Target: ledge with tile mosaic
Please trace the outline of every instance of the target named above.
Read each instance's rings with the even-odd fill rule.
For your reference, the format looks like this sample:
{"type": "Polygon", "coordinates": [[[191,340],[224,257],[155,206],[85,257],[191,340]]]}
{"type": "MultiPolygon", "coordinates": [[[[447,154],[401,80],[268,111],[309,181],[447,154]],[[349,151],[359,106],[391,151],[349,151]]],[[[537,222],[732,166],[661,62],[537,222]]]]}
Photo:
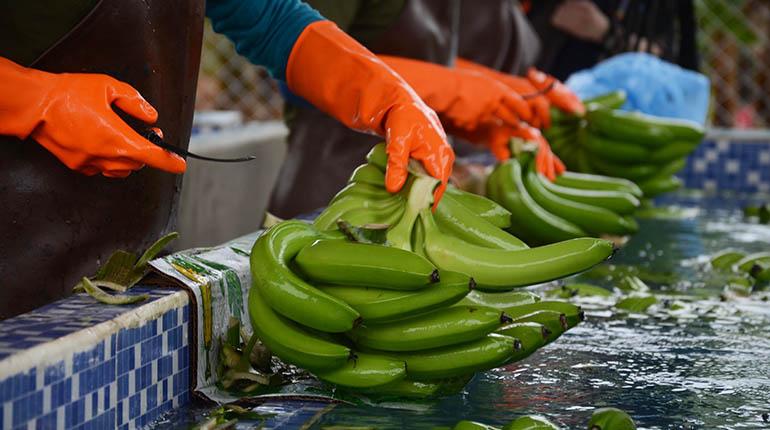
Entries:
{"type": "Polygon", "coordinates": [[[101,304],[85,294],[77,294],[22,315],[0,322],[0,429],[34,428],[41,429],[77,428],[81,429],[138,428],[150,423],[166,412],[189,401],[190,370],[189,365],[189,345],[190,307],[187,293],[179,289],[138,286],[131,289],[128,294],[148,294],[150,299],[134,305],[118,306],[101,304]]]}

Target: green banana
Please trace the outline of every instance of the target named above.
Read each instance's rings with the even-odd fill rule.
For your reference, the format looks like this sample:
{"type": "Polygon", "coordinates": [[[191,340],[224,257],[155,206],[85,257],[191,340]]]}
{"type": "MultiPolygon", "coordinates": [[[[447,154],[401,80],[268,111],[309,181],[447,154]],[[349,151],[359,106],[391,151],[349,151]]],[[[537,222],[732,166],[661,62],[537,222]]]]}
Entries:
{"type": "Polygon", "coordinates": [[[767,261],[763,263],[755,263],[749,271],[750,276],[754,278],[757,281],[763,283],[770,281],[770,265],[767,261]]]}
{"type": "Polygon", "coordinates": [[[534,303],[505,308],[503,311],[514,319],[518,317],[528,315],[538,311],[546,310],[558,312],[564,314],[567,322],[568,328],[572,328],[584,320],[585,316],[581,307],[567,302],[559,301],[542,301],[534,303]]]}
{"type": "Polygon", "coordinates": [[[627,96],[624,90],[618,90],[610,92],[584,100],[583,102],[587,109],[595,109],[599,107],[610,109],[618,109],[624,105],[628,97],[627,96]]]}
{"type": "Polygon", "coordinates": [[[615,408],[608,407],[606,408],[601,408],[594,411],[588,423],[588,430],[636,430],[636,425],[630,416],[622,410],[615,408]]]}
{"type": "Polygon", "coordinates": [[[575,297],[588,297],[592,296],[603,297],[611,297],[612,292],[604,288],[590,284],[574,283],[573,284],[563,285],[550,290],[545,294],[565,299],[569,299],[575,297]]]}
{"type": "Polygon", "coordinates": [[[317,282],[333,284],[367,286],[387,289],[404,290],[420,289],[439,281],[439,273],[435,266],[424,258],[414,253],[389,246],[334,240],[318,240],[310,245],[301,248],[294,261],[299,270],[310,279],[317,282]]]}
{"type": "Polygon", "coordinates": [[[429,259],[441,269],[458,271],[474,278],[479,288],[494,289],[510,289],[514,287],[536,284],[568,276],[587,269],[607,259],[613,252],[613,244],[606,240],[590,238],[579,238],[535,248],[511,251],[485,248],[469,244],[459,239],[441,234],[434,221],[430,209],[422,211],[420,219],[425,232],[425,252],[429,259]]]}
{"type": "Polygon", "coordinates": [[[437,207],[434,215],[439,228],[446,233],[457,237],[473,244],[489,248],[514,250],[528,248],[526,244],[517,238],[480,217],[457,201],[452,195],[446,193],[437,207]]]}
{"type": "Polygon", "coordinates": [[[560,430],[560,428],[544,417],[535,415],[528,416],[522,416],[504,426],[501,430],[560,430]]]}
{"type": "Polygon", "coordinates": [[[375,200],[367,199],[357,196],[348,195],[336,201],[325,209],[313,222],[313,226],[320,231],[324,231],[336,228],[337,221],[351,211],[363,209],[367,211],[376,212],[395,210],[394,207],[400,205],[404,206],[402,196],[396,195],[380,200],[375,200]]]}
{"type": "Polygon", "coordinates": [[[549,181],[530,168],[525,177],[525,187],[536,203],[545,209],[571,222],[586,231],[595,235],[604,234],[625,235],[637,232],[632,225],[628,224],[623,217],[609,210],[595,206],[569,200],[549,192],[542,182],[549,181]]]}
{"type": "Polygon", "coordinates": [[[508,324],[495,331],[495,333],[504,335],[519,339],[522,345],[523,356],[517,358],[520,360],[531,354],[541,347],[545,345],[546,341],[550,334],[550,330],[538,323],[530,322],[523,322],[521,323],[514,323],[508,324]]]}
{"type": "Polygon", "coordinates": [[[640,161],[648,161],[651,157],[651,151],[645,147],[630,143],[612,140],[594,133],[588,133],[584,142],[584,147],[591,153],[593,157],[598,157],[613,162],[628,164],[638,163],[640,161]]]}
{"type": "Polygon", "coordinates": [[[614,139],[630,141],[653,147],[659,147],[673,140],[682,140],[696,142],[701,141],[705,134],[703,127],[695,122],[685,120],[657,117],[636,112],[629,112],[598,107],[587,111],[586,117],[590,127],[614,139]]]}
{"type": "Polygon", "coordinates": [[[400,220],[387,231],[387,240],[390,245],[396,248],[400,248],[408,251],[412,250],[411,245],[413,228],[420,211],[424,208],[430,207],[433,202],[433,192],[439,181],[429,176],[418,176],[410,179],[408,186],[408,195],[405,209],[400,220]]]}
{"type": "Polygon", "coordinates": [[[543,135],[548,141],[564,139],[575,134],[579,127],[579,121],[568,123],[554,123],[548,128],[543,131],[543,135]]]}
{"type": "Polygon", "coordinates": [[[337,218],[343,220],[354,226],[373,225],[385,225],[389,226],[395,224],[401,217],[405,209],[405,206],[402,201],[391,201],[391,203],[384,205],[381,209],[377,209],[370,207],[357,207],[340,214],[337,218]]]}
{"type": "Polygon", "coordinates": [[[272,227],[255,242],[250,257],[250,266],[253,282],[252,290],[257,289],[274,310],[286,317],[309,327],[326,332],[342,332],[350,330],[361,320],[359,314],[346,303],[323,292],[310,285],[293,273],[288,264],[303,248],[322,237],[312,226],[301,221],[283,221],[272,227]]]}
{"type": "Polygon", "coordinates": [[[617,165],[597,157],[592,157],[587,161],[593,169],[602,174],[628,179],[636,182],[647,179],[655,175],[660,171],[661,167],[657,165],[651,164],[617,165]]]}
{"type": "Polygon", "coordinates": [[[441,347],[470,341],[481,338],[511,320],[500,311],[489,308],[474,306],[453,306],[439,309],[429,313],[402,320],[384,324],[365,324],[357,327],[348,333],[350,338],[357,344],[369,348],[386,351],[414,351],[441,347]]]}
{"type": "Polygon", "coordinates": [[[253,330],[266,347],[285,362],[309,369],[332,369],[342,367],[351,356],[351,350],[345,346],[328,341],[312,335],[287,319],[282,317],[272,310],[260,293],[258,288],[254,287],[249,292],[249,314],[253,330]]]}
{"type": "Polygon", "coordinates": [[[765,263],[770,262],[770,252],[758,252],[756,253],[748,254],[737,261],[734,265],[736,271],[749,272],[753,266],[757,263],[765,263]]]}
{"type": "Polygon", "coordinates": [[[434,380],[419,381],[415,381],[408,379],[403,379],[384,385],[375,387],[372,389],[360,389],[356,391],[369,394],[378,398],[388,397],[392,397],[400,399],[407,398],[414,398],[421,399],[435,397],[446,394],[454,394],[460,391],[469,382],[473,375],[472,374],[454,378],[450,378],[434,380]]]}
{"type": "Polygon", "coordinates": [[[472,193],[461,190],[449,184],[446,189],[445,195],[451,195],[456,201],[475,213],[475,214],[497,227],[503,229],[509,227],[511,222],[510,218],[511,214],[509,211],[491,199],[472,193]]]}
{"type": "Polygon", "coordinates": [[[414,252],[422,257],[427,259],[424,249],[424,230],[419,222],[413,226],[411,243],[411,247],[414,252]]]}
{"type": "Polygon", "coordinates": [[[638,184],[644,193],[646,197],[652,197],[669,192],[674,191],[682,187],[683,183],[681,179],[675,176],[667,176],[662,178],[654,178],[641,182],[638,184]]]}
{"type": "Polygon", "coordinates": [[[533,322],[543,325],[548,329],[549,333],[546,339],[546,344],[551,343],[568,330],[569,325],[564,314],[557,311],[549,310],[540,310],[524,315],[519,316],[512,322],[516,323],[533,322]]]}
{"type": "Polygon", "coordinates": [[[467,420],[462,420],[457,423],[451,430],[500,430],[499,428],[481,423],[467,420]]]}
{"type": "Polygon", "coordinates": [[[731,248],[729,248],[714,255],[711,259],[711,264],[713,268],[721,270],[726,270],[731,268],[733,264],[745,257],[745,253],[736,250],[731,248]]]}
{"type": "Polygon", "coordinates": [[[513,234],[523,238],[532,243],[548,243],[585,236],[585,232],[573,224],[549,212],[536,203],[524,187],[522,167],[516,159],[512,159],[496,167],[502,171],[500,181],[501,186],[500,203],[512,213],[512,225],[510,229],[513,234]]]}
{"type": "Polygon", "coordinates": [[[638,198],[643,196],[643,193],[634,182],[622,178],[567,171],[557,177],[555,183],[566,187],[586,190],[609,191],[627,192],[638,198]]]}
{"type": "Polygon", "coordinates": [[[695,150],[699,142],[694,143],[692,142],[684,142],[674,141],[668,143],[663,147],[654,151],[650,154],[649,161],[656,162],[669,162],[677,159],[686,157],[695,150]]]}
{"type": "Polygon", "coordinates": [[[598,190],[592,190],[577,188],[573,188],[546,180],[541,180],[542,185],[550,192],[566,199],[607,209],[618,214],[623,215],[631,214],[640,206],[640,201],[634,194],[624,191],[598,190]]]}
{"type": "Polygon", "coordinates": [[[331,285],[318,287],[323,291],[347,303],[356,310],[367,323],[377,323],[401,319],[450,305],[459,301],[473,288],[475,283],[472,278],[458,273],[442,271],[440,275],[440,282],[425,288],[414,291],[398,291],[364,287],[331,285]]]}
{"type": "Polygon", "coordinates": [[[404,360],[406,364],[408,377],[417,381],[450,378],[491,369],[507,362],[521,346],[519,340],[511,337],[492,333],[477,339],[464,343],[428,350],[408,352],[390,353],[395,358],[404,360]]]}
{"type": "Polygon", "coordinates": [[[551,121],[551,127],[558,125],[567,124],[571,124],[576,123],[580,121],[581,117],[567,112],[560,109],[552,105],[549,109],[549,114],[551,121]]]}
{"type": "Polygon", "coordinates": [[[405,378],[406,374],[406,366],[404,361],[398,360],[387,356],[364,353],[357,352],[354,357],[350,358],[344,365],[338,368],[327,370],[315,371],[314,374],[320,379],[341,386],[357,388],[368,388],[386,385],[405,378]]]}
{"type": "Polygon", "coordinates": [[[459,302],[461,304],[486,306],[501,310],[510,307],[525,304],[534,303],[540,300],[539,296],[527,291],[514,291],[492,292],[486,292],[474,290],[459,302]]]}
{"type": "Polygon", "coordinates": [[[329,205],[334,205],[335,202],[347,196],[354,196],[369,200],[383,200],[400,195],[396,194],[391,194],[382,187],[365,183],[353,182],[349,183],[332,198],[329,205]]]}
{"type": "Polygon", "coordinates": [[[387,164],[387,157],[386,146],[384,143],[380,143],[373,146],[369,153],[367,154],[366,159],[368,163],[378,168],[383,174],[386,170],[387,164]]]}
{"type": "Polygon", "coordinates": [[[384,173],[376,166],[370,163],[366,163],[359,166],[354,170],[349,179],[348,183],[363,183],[380,187],[384,187],[385,179],[384,173]]]}

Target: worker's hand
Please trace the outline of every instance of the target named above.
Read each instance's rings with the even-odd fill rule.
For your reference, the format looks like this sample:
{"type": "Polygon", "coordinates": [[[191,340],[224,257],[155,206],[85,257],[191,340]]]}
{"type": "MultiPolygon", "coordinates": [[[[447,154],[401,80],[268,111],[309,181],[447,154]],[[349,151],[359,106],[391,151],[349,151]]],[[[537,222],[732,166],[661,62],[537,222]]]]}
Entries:
{"type": "Polygon", "coordinates": [[[126,113],[148,124],[156,123],[158,113],[135,89],[106,75],[90,74],[53,74],[22,67],[6,59],[0,58],[0,134],[11,135],[24,139],[30,137],[47,149],[68,167],[87,175],[102,174],[109,177],[124,177],[146,165],[173,173],[182,173],[185,169],[185,160],[149,142],[127,125],[113,110],[112,104],[126,113]]]}
{"type": "Polygon", "coordinates": [[[565,85],[557,79],[549,75],[534,68],[530,68],[527,74],[527,78],[537,90],[544,92],[550,103],[562,110],[570,114],[577,115],[583,115],[585,112],[585,107],[579,97],[565,85]]]}
{"type": "Polygon", "coordinates": [[[431,109],[435,110],[451,134],[460,129],[464,132],[472,132],[481,125],[499,123],[509,126],[515,126],[522,120],[528,120],[532,117],[530,107],[518,94],[496,80],[476,71],[457,68],[449,68],[435,64],[398,57],[380,56],[383,61],[405,79],[408,83],[427,104],[431,109]]]}
{"type": "Polygon", "coordinates": [[[563,163],[552,151],[547,141],[542,135],[538,129],[522,124],[523,125],[513,131],[513,137],[517,137],[529,141],[536,143],[538,147],[535,158],[536,170],[552,181],[556,180],[556,176],[560,175],[567,169],[563,163]]]}
{"type": "MultiPolygon", "coordinates": [[[[549,113],[550,102],[544,94],[540,94],[538,91],[527,78],[509,75],[476,63],[458,57],[457,64],[458,69],[472,71],[483,74],[505,86],[520,96],[528,105],[532,114],[529,119],[521,118],[535,127],[544,129],[550,127],[550,111],[549,113]]],[[[518,123],[510,125],[516,127],[518,123]]]]}
{"type": "Polygon", "coordinates": [[[556,9],[551,17],[551,23],[554,27],[571,35],[577,38],[597,43],[601,42],[611,26],[608,18],[592,0],[564,0],[556,9]]]}
{"type": "Polygon", "coordinates": [[[440,200],[451,172],[454,159],[454,154],[437,117],[401,77],[370,52],[328,21],[317,21],[306,27],[295,43],[287,65],[287,84],[290,90],[351,128],[385,137],[389,156],[386,178],[386,187],[391,192],[398,191],[405,183],[409,158],[417,159],[425,168],[428,173],[442,182],[435,192],[434,208],[440,200]]]}

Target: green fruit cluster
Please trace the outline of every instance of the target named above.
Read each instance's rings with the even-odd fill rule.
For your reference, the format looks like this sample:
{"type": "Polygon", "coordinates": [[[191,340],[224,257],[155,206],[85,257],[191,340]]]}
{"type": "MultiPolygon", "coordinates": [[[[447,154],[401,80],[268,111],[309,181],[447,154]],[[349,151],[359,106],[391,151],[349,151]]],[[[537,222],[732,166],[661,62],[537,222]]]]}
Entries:
{"type": "Polygon", "coordinates": [[[531,245],[555,243],[586,236],[605,236],[620,237],[632,234],[638,230],[638,226],[632,215],[640,203],[638,197],[643,194],[634,183],[624,179],[582,173],[564,172],[553,183],[536,171],[531,151],[521,151],[516,157],[497,165],[487,179],[487,195],[511,212],[511,225],[507,229],[531,245]]]}
{"type": "Polygon", "coordinates": [[[593,173],[628,179],[636,183],[643,192],[646,199],[678,189],[683,184],[674,174],[683,168],[687,157],[700,143],[704,136],[704,129],[699,124],[689,121],[651,116],[636,112],[624,111],[617,109],[625,103],[625,93],[618,91],[586,101],[586,115],[580,118],[557,111],[552,126],[542,132],[557,155],[562,159],[569,169],[584,173],[593,173]]]}
{"type": "Polygon", "coordinates": [[[362,392],[401,397],[425,397],[461,388],[475,373],[522,360],[584,319],[581,307],[558,301],[542,301],[534,293],[511,291],[515,288],[557,279],[591,268],[610,256],[614,247],[607,241],[591,238],[578,238],[533,249],[503,229],[510,225],[510,213],[496,202],[452,188],[433,212],[431,208],[435,179],[413,172],[402,192],[392,195],[384,189],[385,148],[377,146],[368,157],[368,163],[355,170],[348,184],[312,224],[290,219],[274,225],[257,240],[251,252],[252,287],[248,298],[252,328],[264,345],[285,362],[304,368],[326,382],[362,392]],[[366,229],[386,234],[350,234],[353,227],[359,232],[366,229]]]}

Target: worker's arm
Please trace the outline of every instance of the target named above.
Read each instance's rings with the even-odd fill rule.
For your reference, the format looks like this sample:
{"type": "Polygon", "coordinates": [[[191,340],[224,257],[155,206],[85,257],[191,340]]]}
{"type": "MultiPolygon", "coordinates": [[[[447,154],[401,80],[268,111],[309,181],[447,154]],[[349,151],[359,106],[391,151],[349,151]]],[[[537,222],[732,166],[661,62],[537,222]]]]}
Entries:
{"type": "Polygon", "coordinates": [[[428,173],[441,181],[442,185],[437,189],[435,203],[440,199],[451,172],[454,156],[436,114],[426,106],[404,80],[369,51],[339,29],[334,23],[324,20],[312,9],[298,0],[208,0],[207,9],[215,30],[223,33],[233,40],[238,51],[256,64],[265,65],[276,78],[284,80],[291,91],[351,128],[385,137],[389,157],[386,175],[386,188],[392,192],[399,190],[406,182],[408,161],[411,157],[422,163],[428,173]]]}
{"type": "Polygon", "coordinates": [[[155,123],[158,113],[135,89],[106,75],[94,74],[54,74],[23,67],[7,59],[0,57],[0,135],[14,136],[20,139],[31,138],[43,146],[70,168],[88,175],[103,174],[110,177],[124,177],[146,165],[179,174],[185,170],[185,160],[164,150],[141,137],[119,117],[113,109],[113,105],[127,114],[150,125],[155,123]]]}

